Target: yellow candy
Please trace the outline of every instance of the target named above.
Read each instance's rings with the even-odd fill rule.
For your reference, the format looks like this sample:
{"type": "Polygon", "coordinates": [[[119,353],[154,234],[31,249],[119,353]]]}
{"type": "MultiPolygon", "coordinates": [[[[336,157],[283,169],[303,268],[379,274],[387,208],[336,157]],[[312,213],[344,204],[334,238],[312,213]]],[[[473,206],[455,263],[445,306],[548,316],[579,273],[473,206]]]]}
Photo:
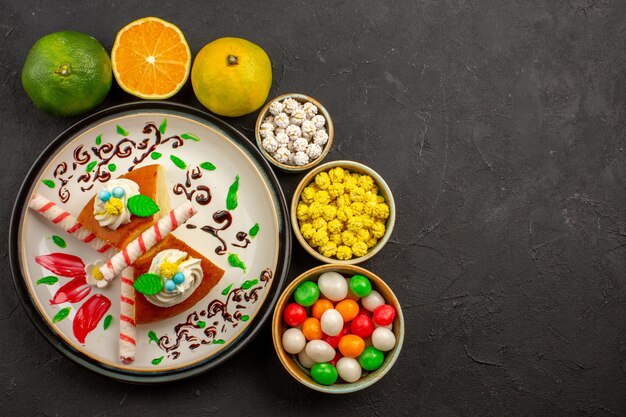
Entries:
{"type": "Polygon", "coordinates": [[[327,227],[327,222],[321,217],[317,217],[319,218],[314,219],[312,223],[313,228],[317,230],[324,229],[328,228],[327,227]]]}
{"type": "Polygon", "coordinates": [[[370,229],[372,226],[374,222],[374,221],[370,216],[364,215],[360,215],[362,216],[359,216],[361,222],[362,222],[364,230],[365,229],[370,229]]]}
{"type": "Polygon", "coordinates": [[[384,197],[380,195],[377,195],[377,202],[380,203],[384,203],[385,201],[384,197]]]}
{"type": "Polygon", "coordinates": [[[303,190],[301,194],[301,200],[305,203],[309,204],[314,201],[313,200],[316,191],[313,187],[309,186],[308,186],[303,189],[303,190]]]}
{"type": "Polygon", "coordinates": [[[310,223],[305,223],[300,227],[300,231],[303,237],[307,240],[311,239],[311,238],[316,231],[312,224],[310,223]]]}
{"type": "Polygon", "coordinates": [[[326,221],[330,221],[336,218],[337,213],[337,209],[334,207],[330,205],[326,205],[325,207],[324,205],[322,212],[322,216],[326,221]]]}
{"type": "Polygon", "coordinates": [[[319,189],[324,190],[328,188],[330,186],[331,182],[330,178],[327,172],[322,172],[318,174],[317,174],[315,178],[315,182],[319,188],[319,189]]]}
{"type": "Polygon", "coordinates": [[[330,196],[328,192],[323,190],[319,191],[317,191],[314,196],[314,201],[319,203],[323,205],[327,205],[330,201],[330,196]]]}
{"type": "Polygon", "coordinates": [[[369,201],[364,204],[363,213],[367,215],[371,216],[376,205],[377,205],[376,201],[373,202],[369,201]]]}
{"type": "Polygon", "coordinates": [[[122,213],[123,209],[123,204],[121,200],[117,198],[113,197],[112,197],[106,202],[105,207],[105,211],[110,214],[114,215],[118,215],[122,213]]]}
{"type": "Polygon", "coordinates": [[[340,260],[348,260],[352,258],[352,251],[350,247],[343,245],[342,245],[337,248],[336,258],[340,260]]]}
{"type": "Polygon", "coordinates": [[[336,199],[337,205],[338,207],[349,206],[350,206],[351,202],[350,198],[348,194],[342,194],[336,199]]]}
{"type": "Polygon", "coordinates": [[[390,213],[389,207],[387,204],[383,203],[378,203],[374,208],[372,214],[372,216],[379,219],[383,219],[383,220],[388,218],[390,213]]]}
{"type": "Polygon", "coordinates": [[[335,183],[341,183],[343,180],[346,172],[343,168],[339,167],[336,167],[329,170],[329,176],[332,182],[335,183]]]}
{"type": "Polygon", "coordinates": [[[368,175],[363,175],[358,180],[358,186],[367,191],[372,189],[374,185],[374,181],[372,177],[368,175]]]}
{"type": "Polygon", "coordinates": [[[329,242],[329,238],[326,229],[321,229],[314,233],[310,240],[311,246],[316,247],[321,246],[329,242]]]}
{"type": "Polygon", "coordinates": [[[355,244],[358,240],[356,235],[353,231],[347,230],[341,233],[341,235],[343,244],[347,246],[351,246],[355,244]]]}
{"type": "Polygon", "coordinates": [[[335,199],[344,194],[344,185],[341,183],[332,183],[328,189],[328,192],[331,198],[335,199]]]}
{"type": "Polygon", "coordinates": [[[371,238],[371,234],[369,230],[365,229],[362,229],[357,232],[357,238],[361,241],[366,242],[370,240],[371,238]]]}
{"type": "Polygon", "coordinates": [[[366,241],[368,249],[372,248],[373,247],[377,244],[378,241],[379,240],[373,237],[366,241]]]}
{"type": "Polygon", "coordinates": [[[350,197],[351,201],[356,201],[360,202],[363,201],[365,195],[365,191],[363,188],[359,187],[354,187],[350,192],[350,197]]]}
{"type": "Polygon", "coordinates": [[[322,215],[322,206],[320,203],[316,202],[312,202],[309,206],[308,211],[308,215],[310,219],[316,219],[322,215]]]}
{"type": "Polygon", "coordinates": [[[338,219],[333,219],[327,223],[328,232],[332,234],[339,233],[343,230],[343,223],[338,219]]]}
{"type": "Polygon", "coordinates": [[[359,201],[354,201],[356,202],[351,203],[350,207],[355,215],[358,215],[363,213],[364,211],[364,205],[363,203],[359,201]]]}
{"type": "Polygon", "coordinates": [[[377,194],[372,192],[373,191],[366,191],[364,198],[364,203],[374,203],[374,204],[378,203],[377,194]]]}
{"type": "Polygon", "coordinates": [[[332,257],[336,255],[337,251],[337,245],[333,242],[330,241],[319,247],[319,251],[323,256],[328,257],[332,257]]]}
{"type": "Polygon", "coordinates": [[[347,222],[349,218],[353,217],[355,215],[354,214],[351,208],[343,206],[344,207],[340,207],[337,211],[337,216],[336,214],[337,219],[338,219],[343,222],[347,222]]]}
{"type": "Polygon", "coordinates": [[[359,178],[362,176],[361,174],[354,172],[349,175],[358,183],[359,178]]]}
{"type": "Polygon", "coordinates": [[[370,229],[370,231],[373,237],[378,239],[382,237],[385,233],[385,226],[383,223],[376,221],[376,223],[375,221],[370,229]]]}
{"type": "Polygon", "coordinates": [[[347,227],[348,231],[350,231],[356,233],[361,229],[364,227],[362,222],[360,216],[354,216],[349,219],[348,218],[347,227]]]}
{"type": "Polygon", "coordinates": [[[362,241],[359,241],[356,243],[351,247],[353,255],[357,257],[363,256],[368,253],[367,252],[368,248],[366,243],[362,241]]]}
{"type": "Polygon", "coordinates": [[[334,243],[337,245],[339,245],[343,243],[341,233],[333,233],[329,234],[329,241],[334,243]]]}
{"type": "Polygon", "coordinates": [[[308,219],[308,211],[309,209],[308,205],[307,205],[302,202],[300,202],[297,207],[296,214],[297,219],[301,221],[304,221],[308,219]]]}
{"type": "Polygon", "coordinates": [[[357,181],[350,176],[346,176],[344,179],[343,183],[345,192],[350,192],[356,188],[358,187],[358,185],[357,181]]]}

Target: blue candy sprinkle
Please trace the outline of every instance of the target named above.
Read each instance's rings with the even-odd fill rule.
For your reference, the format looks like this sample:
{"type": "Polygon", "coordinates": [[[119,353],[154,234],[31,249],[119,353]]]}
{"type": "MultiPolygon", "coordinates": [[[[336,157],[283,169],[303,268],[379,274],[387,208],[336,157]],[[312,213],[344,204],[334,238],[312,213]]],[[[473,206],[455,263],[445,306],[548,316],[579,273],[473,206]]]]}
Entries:
{"type": "Polygon", "coordinates": [[[118,187],[113,188],[112,193],[113,197],[117,198],[121,198],[123,197],[125,193],[122,187],[116,186],[118,187]]]}
{"type": "Polygon", "coordinates": [[[170,279],[167,279],[165,283],[165,289],[169,292],[171,292],[175,290],[176,289],[176,285],[174,281],[170,279]]]}
{"type": "Polygon", "coordinates": [[[185,277],[183,273],[181,272],[177,272],[173,277],[173,281],[177,284],[182,284],[184,281],[185,277]]]}
{"type": "Polygon", "coordinates": [[[110,199],[111,195],[112,194],[108,191],[106,190],[102,190],[98,193],[98,197],[101,201],[106,202],[110,199]]]}

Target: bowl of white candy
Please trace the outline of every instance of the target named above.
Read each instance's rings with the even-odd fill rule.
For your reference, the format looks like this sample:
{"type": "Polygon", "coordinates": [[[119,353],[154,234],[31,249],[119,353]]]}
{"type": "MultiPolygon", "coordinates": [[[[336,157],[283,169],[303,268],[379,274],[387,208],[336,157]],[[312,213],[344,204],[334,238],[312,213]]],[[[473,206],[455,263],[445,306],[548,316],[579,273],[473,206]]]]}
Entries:
{"type": "Polygon", "coordinates": [[[332,120],[326,109],[316,100],[304,94],[290,93],[275,98],[266,104],[259,114],[256,124],[255,133],[257,143],[261,151],[268,161],[280,169],[289,172],[300,172],[308,170],[321,162],[329,151],[332,145],[334,134],[334,128],[332,120]]]}

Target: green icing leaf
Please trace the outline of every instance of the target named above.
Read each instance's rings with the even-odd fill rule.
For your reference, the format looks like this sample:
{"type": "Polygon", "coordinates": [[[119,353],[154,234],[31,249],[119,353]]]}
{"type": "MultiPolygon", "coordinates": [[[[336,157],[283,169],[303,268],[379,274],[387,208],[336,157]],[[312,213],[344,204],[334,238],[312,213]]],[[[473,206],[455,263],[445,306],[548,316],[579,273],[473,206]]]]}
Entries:
{"type": "Polygon", "coordinates": [[[245,321],[244,322],[249,320],[249,316],[248,315],[244,315],[241,317],[241,321],[245,321]]]}
{"type": "Polygon", "coordinates": [[[157,152],[152,152],[150,155],[150,157],[154,160],[155,160],[159,159],[162,155],[161,153],[157,152]]]}
{"type": "Polygon", "coordinates": [[[218,340],[214,340],[213,343],[214,344],[223,344],[226,342],[222,339],[216,339],[218,340]]]}
{"type": "Polygon", "coordinates": [[[155,332],[151,330],[148,333],[149,343],[154,342],[157,344],[158,344],[158,338],[155,332]]]}
{"type": "Polygon", "coordinates": [[[228,260],[229,264],[233,267],[242,269],[245,273],[246,272],[246,268],[245,264],[241,261],[237,254],[232,253],[228,255],[228,260]]]}
{"type": "Polygon", "coordinates": [[[260,228],[258,223],[254,223],[256,224],[249,230],[249,235],[254,238],[258,233],[260,228]]]}
{"type": "Polygon", "coordinates": [[[43,184],[52,189],[55,188],[55,182],[53,180],[47,179],[43,179],[42,182],[43,184]]]}
{"type": "Polygon", "coordinates": [[[141,293],[145,295],[154,295],[160,292],[163,288],[163,283],[162,279],[159,275],[148,273],[144,273],[136,279],[133,285],[136,290],[141,293]]]}
{"type": "Polygon", "coordinates": [[[201,168],[206,170],[211,171],[215,170],[216,168],[212,163],[208,162],[204,162],[199,165],[200,167],[201,168]]]}
{"type": "Polygon", "coordinates": [[[104,320],[103,325],[104,330],[107,330],[108,328],[111,324],[113,319],[112,315],[107,315],[104,320]]]}
{"type": "Polygon", "coordinates": [[[226,287],[221,293],[221,294],[225,296],[226,295],[228,294],[230,290],[233,285],[232,283],[226,287]]]}
{"type": "Polygon", "coordinates": [[[167,120],[168,119],[164,118],[160,126],[159,125],[159,130],[161,134],[164,134],[167,128],[167,120]]]}
{"type": "Polygon", "coordinates": [[[86,172],[88,173],[92,171],[98,163],[98,161],[91,161],[86,167],[86,172]]]}
{"type": "Polygon", "coordinates": [[[67,246],[67,245],[64,239],[56,235],[53,235],[52,237],[52,241],[58,246],[61,248],[66,248],[67,246]]]}
{"type": "Polygon", "coordinates": [[[241,287],[243,290],[247,290],[258,283],[258,279],[253,279],[255,280],[248,280],[243,283],[241,287]]]}
{"type": "Polygon", "coordinates": [[[58,282],[58,278],[55,276],[46,276],[36,281],[36,285],[40,285],[43,284],[47,285],[51,285],[57,282],[58,282]]]}
{"type": "Polygon", "coordinates": [[[204,328],[206,325],[207,324],[203,321],[198,321],[196,324],[198,328],[204,328]]]}
{"type": "Polygon", "coordinates": [[[126,130],[119,125],[116,125],[116,129],[117,133],[123,136],[128,136],[129,134],[126,130]]]}
{"type": "Polygon", "coordinates": [[[97,136],[95,140],[96,145],[100,145],[102,142],[102,134],[101,134],[97,136]]]}
{"type": "Polygon", "coordinates": [[[237,194],[239,186],[239,177],[237,174],[235,181],[231,185],[229,188],[228,194],[227,195],[226,206],[228,210],[233,210],[237,207],[238,203],[238,199],[237,194]]]}
{"type": "Polygon", "coordinates": [[[186,170],[187,165],[184,161],[177,157],[173,155],[170,155],[170,158],[173,163],[179,168],[184,170],[185,168],[186,170]]]}
{"type": "Polygon", "coordinates": [[[71,310],[71,308],[69,307],[65,307],[57,312],[53,319],[52,318],[53,323],[56,323],[61,321],[66,318],[71,310]]]}
{"type": "Polygon", "coordinates": [[[115,164],[112,163],[108,165],[108,168],[110,172],[114,172],[116,169],[117,168],[115,164]]]}
{"type": "Polygon", "coordinates": [[[139,194],[131,197],[127,200],[127,206],[130,212],[135,215],[139,217],[147,217],[151,216],[159,211],[159,207],[151,198],[144,195],[139,194]]]}
{"type": "Polygon", "coordinates": [[[184,133],[180,136],[184,139],[195,141],[197,142],[201,140],[195,135],[191,133],[184,133]]]}
{"type": "Polygon", "coordinates": [[[151,362],[153,365],[159,365],[163,359],[164,357],[165,356],[161,356],[161,357],[153,359],[151,362]]]}

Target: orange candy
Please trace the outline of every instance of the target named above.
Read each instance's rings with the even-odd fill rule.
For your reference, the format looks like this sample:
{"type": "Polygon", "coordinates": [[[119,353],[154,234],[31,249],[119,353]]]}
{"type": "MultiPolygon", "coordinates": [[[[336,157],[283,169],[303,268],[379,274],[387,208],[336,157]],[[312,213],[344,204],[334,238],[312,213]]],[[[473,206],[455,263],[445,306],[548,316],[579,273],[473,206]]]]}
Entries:
{"type": "Polygon", "coordinates": [[[333,309],[333,305],[331,301],[327,299],[322,299],[320,298],[313,304],[312,309],[312,316],[317,319],[320,320],[322,315],[326,310],[333,309]]]}
{"type": "Polygon", "coordinates": [[[355,358],[359,356],[363,351],[365,347],[365,342],[360,336],[349,334],[342,337],[339,342],[338,348],[342,355],[346,357],[355,358]]]}
{"type": "Polygon", "coordinates": [[[320,322],[317,318],[311,317],[305,320],[302,326],[302,331],[304,335],[307,340],[318,340],[323,338],[323,334],[320,322]]]}
{"type": "Polygon", "coordinates": [[[341,315],[343,317],[344,323],[352,320],[358,315],[359,311],[359,306],[357,302],[351,299],[345,299],[336,304],[335,308],[341,315]]]}

